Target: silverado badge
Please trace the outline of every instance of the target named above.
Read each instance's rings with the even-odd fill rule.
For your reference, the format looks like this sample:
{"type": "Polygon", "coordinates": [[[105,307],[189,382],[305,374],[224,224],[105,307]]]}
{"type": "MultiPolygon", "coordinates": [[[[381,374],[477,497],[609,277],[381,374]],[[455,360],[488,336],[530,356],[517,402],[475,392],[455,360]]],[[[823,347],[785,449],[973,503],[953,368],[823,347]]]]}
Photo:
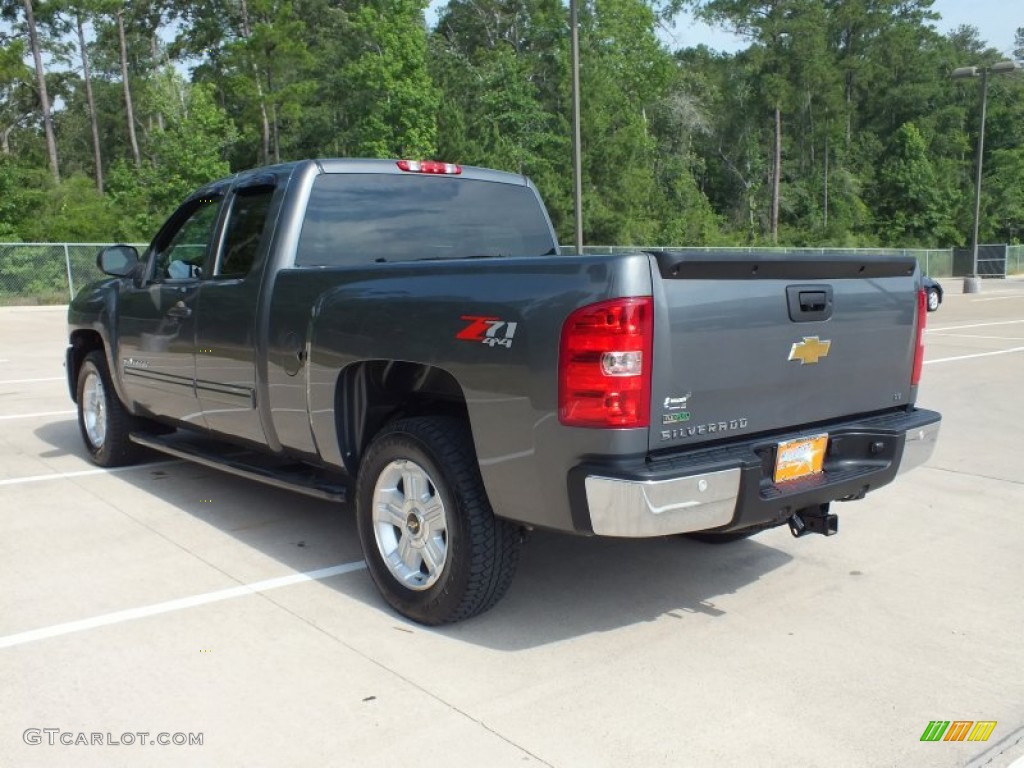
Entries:
{"type": "Polygon", "coordinates": [[[804,337],[801,342],[793,343],[788,359],[790,361],[799,360],[801,365],[808,364],[815,364],[821,359],[828,355],[831,344],[830,340],[821,341],[817,335],[810,337],[804,337]]]}

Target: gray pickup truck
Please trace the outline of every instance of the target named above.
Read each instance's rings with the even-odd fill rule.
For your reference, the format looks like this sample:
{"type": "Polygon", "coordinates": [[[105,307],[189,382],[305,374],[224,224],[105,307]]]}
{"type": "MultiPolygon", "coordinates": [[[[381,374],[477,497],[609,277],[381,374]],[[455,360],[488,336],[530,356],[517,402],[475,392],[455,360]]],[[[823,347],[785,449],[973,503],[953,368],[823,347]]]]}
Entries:
{"type": "Polygon", "coordinates": [[[795,535],[838,530],[829,502],[859,499],[930,457],[941,416],[914,406],[922,362],[926,302],[915,260],[897,257],[677,251],[592,256],[560,255],[553,228],[534,186],[523,176],[434,162],[319,159],[257,169],[212,183],[189,197],[158,233],[143,256],[124,244],[101,250],[97,265],[111,277],[83,288],[69,308],[68,383],[92,461],[105,468],[134,461],[142,446],[329,500],[353,500],[362,548],[371,576],[388,604],[415,621],[435,625],[473,616],[493,606],[509,588],[526,530],[536,527],[587,535],[645,537],[685,534],[720,543],[786,523],[795,535]]]}

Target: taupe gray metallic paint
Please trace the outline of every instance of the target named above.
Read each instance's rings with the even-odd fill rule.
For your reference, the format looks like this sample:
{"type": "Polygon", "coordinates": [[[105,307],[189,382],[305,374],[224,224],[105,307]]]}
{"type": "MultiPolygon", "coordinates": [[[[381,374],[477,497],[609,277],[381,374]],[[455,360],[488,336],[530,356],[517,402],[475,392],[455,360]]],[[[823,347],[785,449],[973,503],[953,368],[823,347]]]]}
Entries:
{"type": "MultiPolygon", "coordinates": [[[[629,478],[647,462],[736,438],[770,434],[843,417],[909,408],[916,393],[910,385],[918,274],[874,280],[828,280],[835,292],[835,311],[828,321],[793,323],[786,313],[786,288],[797,280],[679,280],[663,278],[653,257],[645,254],[412,262],[329,268],[294,268],[295,254],[312,182],[322,172],[401,173],[387,161],[306,161],[240,175],[220,187],[243,183],[255,173],[273,174],[282,192],[278,217],[256,270],[245,279],[231,308],[224,308],[222,330],[206,325],[211,342],[240,354],[224,354],[218,364],[249,367],[229,373],[228,385],[202,394],[209,402],[244,394],[246,380],[253,382],[254,410],[219,420],[221,433],[275,452],[349,472],[356,467],[343,453],[337,411],[339,382],[349,367],[369,361],[397,361],[432,366],[455,381],[465,401],[484,485],[497,515],[531,525],[614,535],[654,535],[663,528],[613,519],[620,504],[632,509],[639,486],[645,503],[670,512],[673,532],[726,525],[734,516],[722,483],[733,482],[739,470],[727,469],[703,477],[629,478]],[[655,310],[651,428],[589,429],[564,427],[558,420],[558,354],[561,326],[573,309],[620,296],[653,296],[655,310]],[[492,346],[455,339],[467,315],[487,315],[518,324],[512,346],[492,346]],[[728,430],[661,438],[664,399],[684,397],[691,425],[736,424],[728,430]],[[833,351],[817,365],[802,366],[786,361],[791,344],[814,333],[833,340],[833,351]],[[696,518],[679,523],[691,501],[710,500],[696,518]],[[582,466],[620,468],[579,476],[582,466]]],[[[169,284],[110,280],[84,288],[68,312],[72,331],[95,330],[103,339],[120,398],[135,413],[160,413],[126,384],[122,356],[145,357],[143,334],[154,332],[126,321],[133,302],[175,288],[169,284]]],[[[465,169],[466,177],[529,185],[525,178],[479,169],[465,169]]],[[[926,428],[905,451],[920,460],[934,443],[934,431],[926,428]]],[[[179,384],[179,398],[196,398],[195,367],[179,384]]],[[[800,282],[816,281],[814,262],[803,263],[800,282]]],[[[891,460],[881,471],[885,483],[895,472],[891,460]]],[[[187,344],[178,327],[168,338],[187,344]]],[[[886,450],[898,462],[899,453],[890,442],[886,450]]],[[[749,474],[753,455],[740,461],[749,474]]]]}

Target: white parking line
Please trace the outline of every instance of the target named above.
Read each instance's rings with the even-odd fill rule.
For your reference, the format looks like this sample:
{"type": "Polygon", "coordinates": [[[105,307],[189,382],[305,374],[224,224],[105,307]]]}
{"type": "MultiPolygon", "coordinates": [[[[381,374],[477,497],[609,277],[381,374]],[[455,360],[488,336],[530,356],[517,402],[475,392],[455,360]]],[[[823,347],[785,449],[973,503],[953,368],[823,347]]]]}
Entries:
{"type": "Polygon", "coordinates": [[[62,473],[57,473],[11,478],[0,480],[0,487],[55,480],[75,478],[100,474],[108,474],[141,469],[145,469],[181,463],[179,459],[168,460],[143,464],[113,468],[109,469],[101,468],[62,473]]]}
{"type": "Polygon", "coordinates": [[[924,365],[949,362],[994,356],[1020,352],[1024,352],[1024,347],[1018,347],[1016,348],[959,356],[924,361],[924,365]]]}
{"type": "Polygon", "coordinates": [[[237,597],[246,596],[303,582],[320,580],[366,568],[365,561],[358,561],[238,586],[136,608],[105,614],[82,620],[64,623],[0,637],[0,648],[4,648],[73,633],[207,604],[237,597]]]}
{"type": "Polygon", "coordinates": [[[31,418],[53,416],[59,416],[75,414],[78,412],[74,410],[65,410],[67,411],[43,412],[0,416],[0,420],[9,420],[31,418]]]}
{"type": "Polygon", "coordinates": [[[1016,337],[996,336],[972,334],[946,333],[940,332],[932,335],[953,338],[974,339],[991,340],[1008,341],[1017,340],[1024,341],[1024,337],[1016,337]]]}
{"type": "Polygon", "coordinates": [[[1024,323],[1024,319],[1020,320],[1002,321],[987,323],[983,323],[957,326],[930,328],[926,328],[926,333],[944,331],[969,329],[983,327],[987,327],[1007,325],[1024,323]]]}
{"type": "Polygon", "coordinates": [[[33,378],[27,379],[5,380],[0,380],[0,385],[46,382],[57,381],[66,381],[65,377],[49,377],[45,378],[33,378]]]}
{"type": "Polygon", "coordinates": [[[993,301],[1007,300],[1024,298],[1024,294],[1018,294],[1020,293],[1012,295],[995,297],[993,298],[987,298],[973,299],[972,303],[986,302],[993,301]]]}

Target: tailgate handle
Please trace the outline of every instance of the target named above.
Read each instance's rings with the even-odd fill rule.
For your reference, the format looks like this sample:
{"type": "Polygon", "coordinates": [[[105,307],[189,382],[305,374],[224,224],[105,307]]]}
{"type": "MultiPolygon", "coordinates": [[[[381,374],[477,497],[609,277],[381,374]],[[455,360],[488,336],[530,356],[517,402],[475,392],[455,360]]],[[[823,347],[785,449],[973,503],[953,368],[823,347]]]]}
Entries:
{"type": "Polygon", "coordinates": [[[833,296],[832,285],[795,285],[787,287],[787,301],[790,319],[794,322],[807,322],[828,320],[832,316],[833,306],[833,296]]]}
{"type": "Polygon", "coordinates": [[[799,299],[801,311],[806,312],[822,312],[826,307],[826,294],[822,291],[801,291],[799,294],[799,299]]]}

